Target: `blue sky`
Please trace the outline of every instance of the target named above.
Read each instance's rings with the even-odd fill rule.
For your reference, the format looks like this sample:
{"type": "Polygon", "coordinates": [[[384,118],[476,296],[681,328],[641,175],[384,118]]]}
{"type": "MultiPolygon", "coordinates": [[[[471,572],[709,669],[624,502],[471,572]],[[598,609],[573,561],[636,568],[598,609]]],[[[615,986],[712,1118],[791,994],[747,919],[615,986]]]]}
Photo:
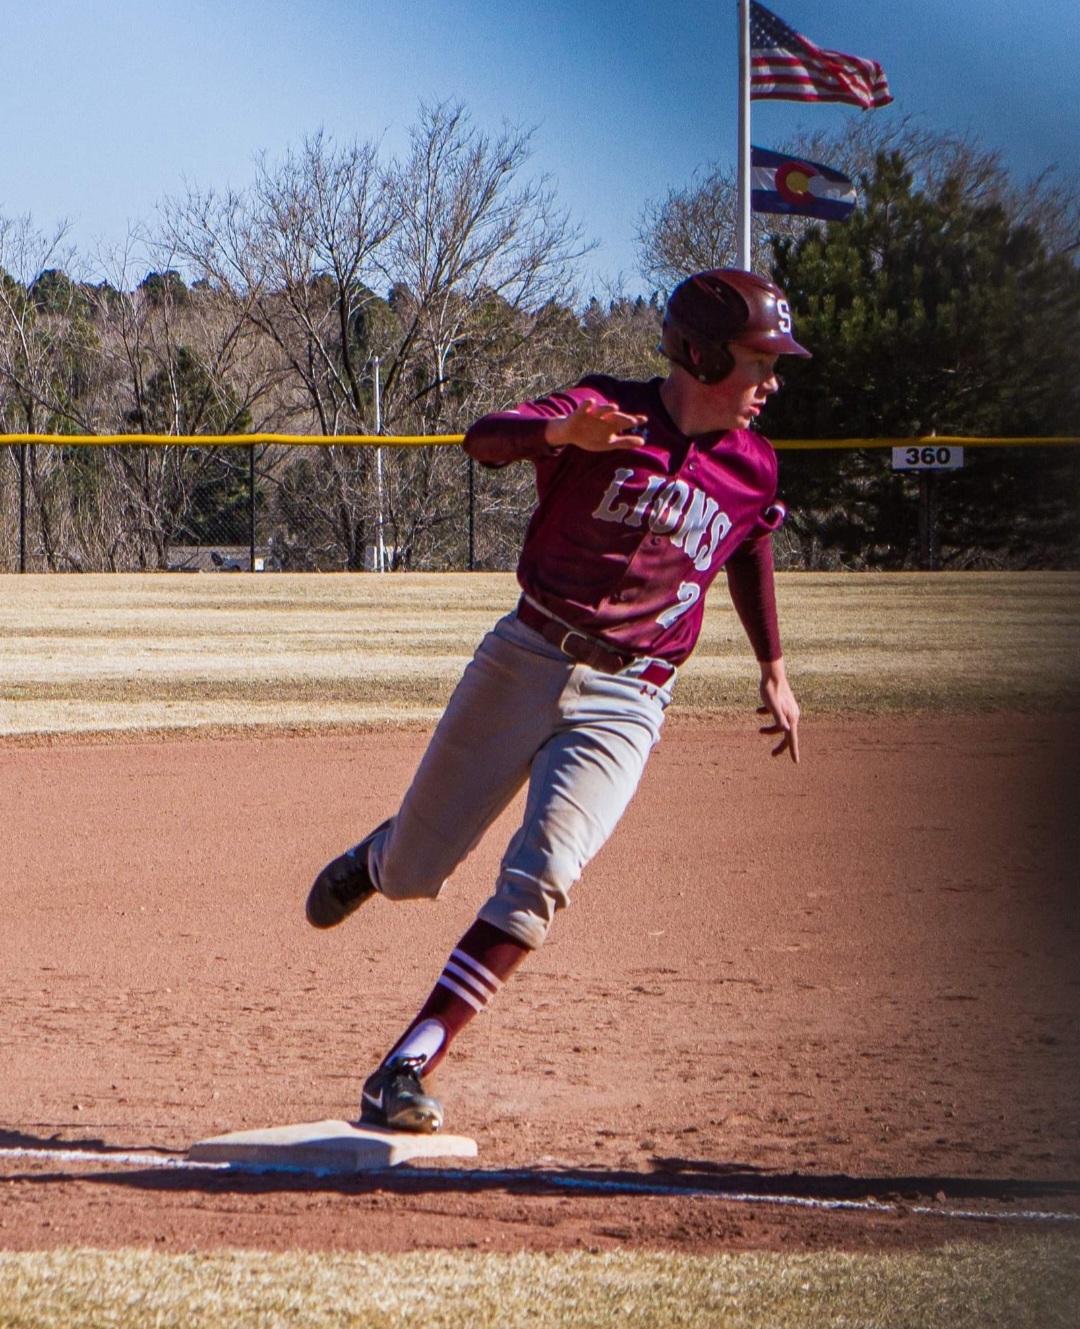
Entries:
{"type": "MultiPolygon", "coordinates": [[[[480,128],[497,130],[504,119],[536,127],[532,170],[551,174],[559,200],[599,243],[581,283],[586,294],[606,283],[642,291],[633,239],[643,204],[688,181],[696,168],[735,158],[736,0],[261,0],[6,0],[0,8],[0,40],[6,55],[0,93],[4,130],[0,177],[0,214],[31,215],[43,229],[67,218],[72,240],[82,252],[122,243],[132,225],[149,216],[160,197],[185,186],[244,186],[260,150],[273,157],[320,127],[339,140],[380,138],[389,153],[401,148],[420,99],[461,99],[480,128]]],[[[774,0],[772,10],[819,45],[877,59],[885,67],[896,102],[874,116],[912,114],[931,128],[974,132],[1023,178],[1054,164],[1067,173],[1080,170],[1080,24],[1075,1],[913,0],[887,5],[849,0],[774,0]]],[[[770,147],[801,127],[835,129],[857,109],[788,103],[753,103],[753,140],[770,147]]]]}

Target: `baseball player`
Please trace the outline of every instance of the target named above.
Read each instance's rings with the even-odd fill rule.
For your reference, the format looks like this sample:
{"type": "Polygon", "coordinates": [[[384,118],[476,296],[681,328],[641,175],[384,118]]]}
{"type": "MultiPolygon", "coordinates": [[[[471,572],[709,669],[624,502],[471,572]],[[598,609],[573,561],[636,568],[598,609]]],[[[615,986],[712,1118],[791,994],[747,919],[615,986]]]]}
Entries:
{"type": "Polygon", "coordinates": [[[642,383],[592,375],[571,388],[481,419],[467,431],[463,448],[481,464],[496,467],[527,460],[535,467],[538,499],[518,564],[521,601],[485,636],[449,702],[398,812],[322,870],[307,895],[306,916],[315,928],[333,928],[375,894],[390,900],[433,897],[523,785],[528,787],[523,819],[506,849],[493,893],[451,954],[427,1001],[362,1087],[361,1121],[417,1133],[439,1130],[444,1116],[426,1081],[463,1027],[490,1002],[528,953],[540,946],[576,880],[613,831],[635,790],[660,732],[679,666],[689,657],[701,629],[705,592],[721,568],[760,668],[762,731],[797,763],[799,710],[785,674],[775,607],[771,535],[785,515],[776,499],[777,459],[769,442],[750,427],[775,390],[777,356],[810,354],[794,340],[789,305],[776,285],[745,271],[721,269],[697,274],[675,288],[666,307],[660,349],[671,364],[667,377],[642,383]]]}

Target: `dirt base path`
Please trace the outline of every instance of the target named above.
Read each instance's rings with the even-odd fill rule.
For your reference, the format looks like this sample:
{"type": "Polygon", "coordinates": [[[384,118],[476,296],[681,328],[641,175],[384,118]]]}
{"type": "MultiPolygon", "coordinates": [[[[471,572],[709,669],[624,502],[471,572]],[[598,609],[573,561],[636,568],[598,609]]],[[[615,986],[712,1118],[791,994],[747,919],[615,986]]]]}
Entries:
{"type": "Polygon", "coordinates": [[[753,725],[673,720],[622,827],[582,881],[549,940],[459,1043],[436,1082],[451,1129],[479,1140],[477,1164],[344,1180],[154,1167],[198,1138],[236,1128],[355,1115],[360,1080],[417,1006],[490,886],[513,810],[464,866],[438,904],[373,904],[335,933],[314,934],[301,918],[307,884],[322,862],[394,809],[426,741],[422,732],[0,745],[4,1111],[0,1123],[0,1248],[155,1244],[161,1249],[603,1248],[629,1244],[695,1251],[759,1247],[903,1247],[1015,1228],[1019,1212],[1080,1213],[1080,835],[1076,813],[1078,719],[1002,716],[807,722],[803,765],[771,762],[753,725]]]}

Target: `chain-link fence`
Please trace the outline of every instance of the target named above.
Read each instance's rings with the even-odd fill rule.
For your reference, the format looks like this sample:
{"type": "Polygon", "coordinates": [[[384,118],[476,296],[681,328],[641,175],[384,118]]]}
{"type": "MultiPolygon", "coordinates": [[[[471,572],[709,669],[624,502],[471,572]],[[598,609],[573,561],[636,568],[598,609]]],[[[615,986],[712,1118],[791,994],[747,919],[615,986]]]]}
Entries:
{"type": "Polygon", "coordinates": [[[222,446],[188,444],[101,446],[25,443],[0,448],[0,571],[271,571],[512,569],[536,495],[530,468],[487,469],[476,465],[457,447],[306,446],[277,442],[222,446]]]}
{"type": "MultiPolygon", "coordinates": [[[[151,445],[22,441],[0,447],[0,571],[238,571],[512,570],[535,499],[534,471],[526,465],[492,469],[474,464],[459,447],[444,445],[303,444],[264,434],[244,443],[162,439],[151,445]]],[[[970,440],[963,468],[892,471],[885,440],[851,440],[844,444],[781,442],[781,491],[792,512],[775,545],[781,568],[1080,567],[1080,449],[1073,447],[990,447],[1019,440],[970,440]]],[[[960,450],[939,440],[927,452],[937,457],[960,450]]]]}

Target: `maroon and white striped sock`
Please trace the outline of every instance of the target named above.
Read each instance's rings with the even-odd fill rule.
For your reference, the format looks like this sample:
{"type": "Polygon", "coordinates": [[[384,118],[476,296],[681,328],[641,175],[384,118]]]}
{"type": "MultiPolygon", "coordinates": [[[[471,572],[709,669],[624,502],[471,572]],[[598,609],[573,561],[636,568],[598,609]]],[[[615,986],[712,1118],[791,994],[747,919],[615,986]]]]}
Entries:
{"type": "Polygon", "coordinates": [[[429,1074],[444,1057],[452,1040],[476,1014],[482,1011],[529,952],[529,948],[506,932],[482,920],[477,920],[463,936],[447,961],[435,986],[417,1016],[384,1059],[383,1064],[398,1055],[422,1058],[421,1074],[429,1074]]]}

